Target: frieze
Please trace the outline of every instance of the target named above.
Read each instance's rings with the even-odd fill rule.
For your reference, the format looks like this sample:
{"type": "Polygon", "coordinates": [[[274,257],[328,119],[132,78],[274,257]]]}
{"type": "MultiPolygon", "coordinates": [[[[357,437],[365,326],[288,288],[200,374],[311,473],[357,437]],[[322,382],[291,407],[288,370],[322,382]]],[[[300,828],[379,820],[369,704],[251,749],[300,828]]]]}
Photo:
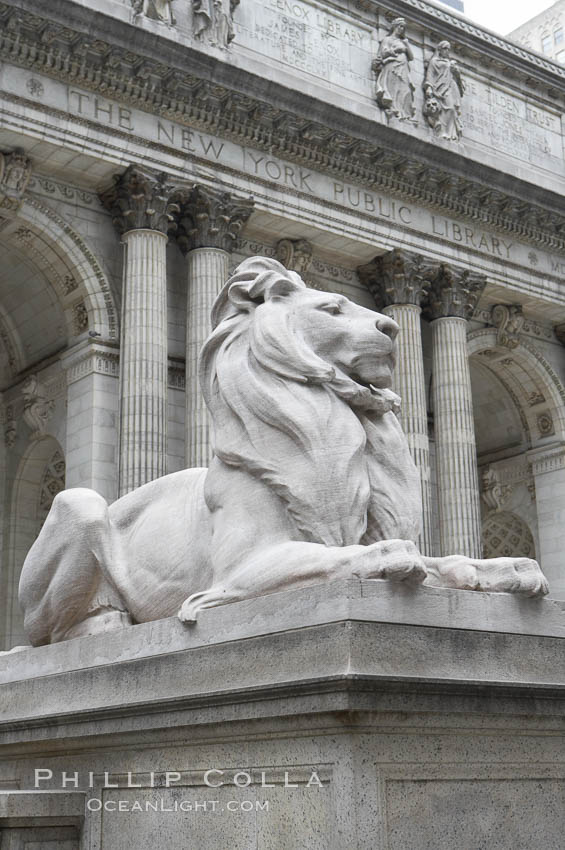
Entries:
{"type": "MultiPolygon", "coordinates": [[[[565,217],[550,212],[521,199],[512,198],[464,178],[455,178],[437,168],[414,162],[400,151],[384,150],[377,145],[302,119],[297,124],[296,116],[188,74],[183,75],[182,83],[175,77],[174,90],[169,90],[170,69],[159,78],[159,63],[153,63],[153,73],[137,76],[142,63],[129,52],[108,46],[105,55],[97,42],[99,60],[81,64],[74,61],[64,31],[60,31],[47,49],[33,49],[38,37],[38,17],[33,30],[18,18],[12,26],[0,29],[0,55],[37,72],[41,67],[52,77],[73,80],[91,92],[119,92],[119,101],[111,118],[121,130],[133,132],[131,121],[132,109],[125,103],[165,116],[181,125],[185,133],[185,149],[190,152],[191,141],[200,130],[216,132],[243,145],[248,140],[255,149],[271,152],[298,164],[295,179],[299,188],[309,191],[304,173],[313,163],[321,171],[333,174],[344,182],[356,183],[450,211],[455,215],[480,221],[556,251],[565,250],[565,217]],[[105,64],[105,58],[110,55],[121,60],[105,64]],[[416,168],[418,179],[410,175],[416,168]]],[[[89,105],[97,114],[88,114],[102,123],[111,120],[101,94],[96,94],[89,105]]],[[[264,167],[275,158],[266,155],[264,167]]],[[[87,108],[84,100],[77,105],[87,108]]]]}

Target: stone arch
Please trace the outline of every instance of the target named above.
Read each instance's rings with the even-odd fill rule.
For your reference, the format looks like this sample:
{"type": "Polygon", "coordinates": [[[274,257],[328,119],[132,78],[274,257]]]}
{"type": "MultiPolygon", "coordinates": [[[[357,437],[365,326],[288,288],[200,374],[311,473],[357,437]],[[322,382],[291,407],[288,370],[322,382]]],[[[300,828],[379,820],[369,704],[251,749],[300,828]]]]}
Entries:
{"type": "Polygon", "coordinates": [[[468,337],[468,351],[470,359],[475,358],[501,382],[509,393],[517,407],[522,420],[529,448],[565,439],[565,389],[550,365],[539,351],[529,340],[521,339],[513,350],[497,345],[497,330],[493,328],[484,328],[471,332],[468,337]]]}
{"type": "Polygon", "coordinates": [[[85,326],[96,330],[104,339],[119,340],[118,315],[114,295],[107,277],[95,256],[83,238],[57,213],[35,197],[30,196],[25,199],[18,212],[17,219],[9,226],[14,233],[15,241],[23,247],[28,255],[44,273],[56,292],[65,313],[69,338],[76,336],[80,329],[81,317],[85,326]]]}
{"type": "Polygon", "coordinates": [[[37,536],[46,517],[55,496],[65,486],[65,463],[63,450],[57,440],[51,436],[43,436],[31,441],[20,461],[12,490],[10,523],[7,558],[7,582],[5,628],[5,643],[12,645],[27,643],[23,630],[23,618],[17,598],[19,578],[24,559],[37,536]]]}

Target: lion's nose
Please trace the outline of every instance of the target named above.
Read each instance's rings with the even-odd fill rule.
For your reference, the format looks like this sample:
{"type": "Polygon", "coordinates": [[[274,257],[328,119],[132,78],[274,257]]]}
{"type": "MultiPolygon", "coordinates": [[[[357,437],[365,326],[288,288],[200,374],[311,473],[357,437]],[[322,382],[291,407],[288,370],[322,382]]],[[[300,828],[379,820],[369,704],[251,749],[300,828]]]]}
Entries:
{"type": "Polygon", "coordinates": [[[399,325],[392,319],[382,314],[376,321],[377,330],[386,335],[392,340],[394,341],[399,331],[399,325]]]}

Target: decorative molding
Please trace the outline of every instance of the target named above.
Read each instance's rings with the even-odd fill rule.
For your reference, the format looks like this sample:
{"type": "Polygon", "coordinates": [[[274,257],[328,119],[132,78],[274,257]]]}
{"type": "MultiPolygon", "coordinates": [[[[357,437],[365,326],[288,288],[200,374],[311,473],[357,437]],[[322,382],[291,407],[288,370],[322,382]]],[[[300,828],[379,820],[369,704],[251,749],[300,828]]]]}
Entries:
{"type": "Polygon", "coordinates": [[[101,343],[95,343],[90,340],[86,340],[65,353],[61,359],[62,366],[66,374],[66,381],[69,385],[94,373],[101,374],[117,378],[119,374],[119,353],[117,348],[106,346],[101,343]]]}
{"type": "Polygon", "coordinates": [[[11,449],[15,446],[17,435],[17,421],[16,419],[14,405],[10,404],[6,406],[5,411],[4,434],[6,446],[11,449]]]}
{"type": "Polygon", "coordinates": [[[194,249],[213,247],[232,253],[240,232],[248,220],[253,210],[254,202],[252,198],[237,198],[222,188],[212,188],[201,185],[195,185],[190,189],[177,191],[173,196],[179,211],[176,239],[184,255],[194,249]]]}
{"type": "Polygon", "coordinates": [[[166,235],[168,231],[176,228],[176,224],[174,214],[179,212],[179,205],[171,201],[171,196],[177,187],[167,181],[167,174],[154,174],[131,163],[123,174],[114,175],[114,186],[100,194],[100,201],[111,214],[114,225],[121,235],[131,230],[142,229],[156,230],[166,235]]]}
{"type": "MultiPolygon", "coordinates": [[[[520,332],[521,336],[529,336],[533,338],[556,342],[556,334],[553,327],[549,322],[545,323],[525,317],[520,332]]],[[[492,308],[475,308],[472,319],[482,322],[488,326],[494,327],[492,312],[492,308]]]]}
{"type": "Polygon", "coordinates": [[[486,277],[464,268],[454,266],[450,264],[441,264],[440,271],[431,283],[429,294],[424,306],[427,314],[431,320],[448,317],[455,317],[470,319],[481,295],[486,285],[486,277]]]}
{"type": "Polygon", "coordinates": [[[526,454],[531,466],[533,474],[535,476],[565,469],[565,446],[562,442],[555,445],[533,449],[526,454]]]}
{"type": "Polygon", "coordinates": [[[432,280],[437,276],[440,270],[440,263],[429,260],[418,254],[401,249],[396,248],[391,251],[375,258],[372,262],[358,267],[357,274],[362,284],[368,288],[375,300],[378,309],[389,306],[407,304],[421,305],[429,292],[432,280]]]}
{"type": "Polygon", "coordinates": [[[491,313],[492,323],[498,330],[497,337],[497,345],[507,348],[511,350],[517,347],[520,342],[520,333],[525,323],[521,305],[504,305],[500,304],[494,306],[491,313]]]}
{"type": "MultiPolygon", "coordinates": [[[[418,160],[399,149],[385,148],[376,141],[358,138],[197,76],[134,55],[131,51],[100,40],[90,43],[83,56],[73,53],[73,45],[85,41],[82,34],[30,14],[23,16],[12,6],[0,2],[0,59],[106,95],[112,93],[120,101],[195,129],[200,129],[309,167],[314,163],[319,170],[347,181],[386,192],[394,196],[440,209],[449,215],[480,222],[546,249],[565,252],[565,215],[530,202],[527,196],[517,197],[418,160]]],[[[563,78],[563,69],[516,47],[517,55],[563,78]]],[[[466,31],[507,49],[515,49],[501,39],[466,24],[466,31]]],[[[429,15],[439,16],[436,10],[424,2],[417,6],[429,15]]],[[[445,14],[445,20],[452,24],[456,20],[445,14]]]]}
{"type": "Polygon", "coordinates": [[[34,173],[31,177],[28,186],[28,190],[38,194],[44,194],[49,197],[65,200],[71,202],[75,202],[79,201],[87,205],[91,205],[95,202],[96,198],[95,194],[79,188],[62,183],[49,177],[34,173]]]}
{"type": "Polygon", "coordinates": [[[40,483],[39,494],[39,504],[38,517],[44,521],[46,518],[55,497],[58,493],[65,489],[65,482],[66,466],[64,457],[61,451],[57,449],[47,463],[40,483]]]}

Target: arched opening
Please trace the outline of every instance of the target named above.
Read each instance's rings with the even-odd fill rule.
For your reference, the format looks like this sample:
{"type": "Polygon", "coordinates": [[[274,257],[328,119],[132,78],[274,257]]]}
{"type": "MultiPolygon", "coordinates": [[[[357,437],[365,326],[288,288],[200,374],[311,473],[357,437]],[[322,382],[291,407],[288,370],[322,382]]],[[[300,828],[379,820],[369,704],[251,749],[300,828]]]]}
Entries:
{"type": "Polygon", "coordinates": [[[551,367],[534,344],[524,336],[510,348],[498,344],[496,329],[485,328],[471,333],[468,339],[472,381],[477,455],[481,485],[484,553],[488,557],[503,555],[532,557],[531,552],[535,553],[549,579],[552,590],[560,593],[560,586],[565,584],[565,570],[557,553],[563,542],[556,543],[557,521],[552,521],[548,507],[548,494],[559,482],[552,480],[551,475],[562,476],[565,470],[558,467],[543,469],[532,460],[540,454],[552,453],[565,441],[565,390],[551,367]]]}

